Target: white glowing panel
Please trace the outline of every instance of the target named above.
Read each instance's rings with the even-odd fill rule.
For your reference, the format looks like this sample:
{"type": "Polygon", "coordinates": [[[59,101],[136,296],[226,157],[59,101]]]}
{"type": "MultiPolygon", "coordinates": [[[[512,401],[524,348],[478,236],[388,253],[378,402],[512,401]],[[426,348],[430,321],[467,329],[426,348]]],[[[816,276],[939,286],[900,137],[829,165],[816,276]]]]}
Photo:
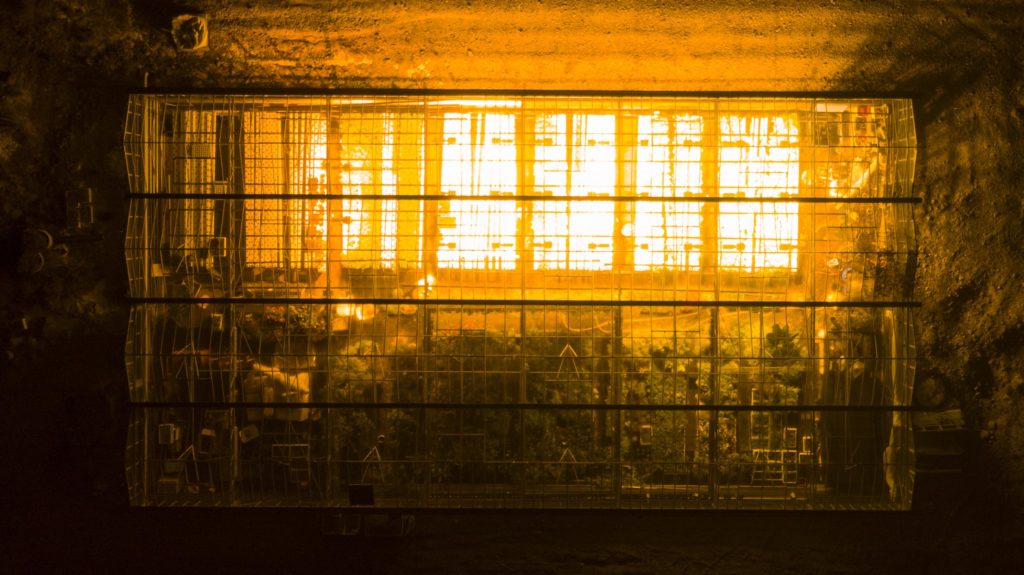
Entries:
{"type": "MultiPolygon", "coordinates": [[[[575,114],[545,114],[537,117],[535,125],[535,188],[540,195],[597,198],[614,196],[617,181],[615,123],[615,115],[575,114]]],[[[546,201],[536,203],[532,220],[534,236],[534,268],[541,269],[598,270],[611,268],[613,249],[614,201],[587,200],[574,202],[546,201]]]]}
{"type": "MultiPolygon", "coordinates": [[[[781,116],[725,116],[720,119],[719,178],[719,193],[723,196],[733,195],[749,198],[779,198],[797,194],[799,182],[799,159],[798,132],[795,115],[781,116]]],[[[750,271],[764,269],[797,270],[798,206],[796,202],[722,202],[719,206],[718,234],[719,262],[723,268],[750,271]]]]}
{"type": "MultiPolygon", "coordinates": [[[[498,197],[515,195],[517,188],[517,153],[515,135],[515,114],[473,112],[469,113],[445,113],[443,125],[444,132],[441,169],[441,189],[443,195],[458,196],[498,197]]],[[[517,242],[518,213],[515,200],[475,200],[453,199],[444,201],[439,212],[440,247],[438,251],[438,267],[443,268],[515,270],[517,258],[517,242]]]]}
{"type": "MultiPolygon", "coordinates": [[[[701,139],[703,130],[703,118],[689,115],[679,116],[644,115],[638,117],[636,183],[636,195],[642,198],[676,198],[702,195],[701,139]]],[[[634,262],[636,270],[665,269],[699,269],[701,242],[700,238],[701,202],[688,202],[638,201],[635,208],[634,227],[634,262]]]]}

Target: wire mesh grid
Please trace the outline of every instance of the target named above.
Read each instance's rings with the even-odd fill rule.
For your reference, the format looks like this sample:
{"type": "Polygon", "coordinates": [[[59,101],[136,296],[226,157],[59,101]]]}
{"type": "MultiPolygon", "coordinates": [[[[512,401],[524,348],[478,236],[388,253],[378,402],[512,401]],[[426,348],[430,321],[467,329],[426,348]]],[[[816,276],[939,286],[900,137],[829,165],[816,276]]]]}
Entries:
{"type": "Polygon", "coordinates": [[[903,415],[913,382],[912,271],[914,253],[912,180],[916,147],[911,103],[898,99],[668,98],[627,95],[589,96],[393,95],[340,96],[145,95],[131,97],[125,144],[133,195],[125,250],[135,302],[128,353],[133,400],[151,431],[145,451],[132,450],[133,463],[153,470],[133,501],[139,504],[344,505],[349,485],[371,483],[389,505],[463,507],[724,507],[909,506],[913,456],[903,415]],[[180,473],[162,484],[168,460],[180,473]]]}

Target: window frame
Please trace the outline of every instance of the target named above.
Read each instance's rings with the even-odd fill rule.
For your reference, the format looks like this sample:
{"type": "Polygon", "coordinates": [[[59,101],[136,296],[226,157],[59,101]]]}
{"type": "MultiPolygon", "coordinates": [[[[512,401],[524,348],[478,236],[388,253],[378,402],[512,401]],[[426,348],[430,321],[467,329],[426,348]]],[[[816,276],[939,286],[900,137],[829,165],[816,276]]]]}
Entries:
{"type": "MultiPolygon", "coordinates": [[[[734,197],[720,194],[721,137],[717,129],[721,116],[730,112],[694,107],[655,107],[645,110],[608,109],[598,106],[525,104],[518,100],[508,100],[514,105],[472,100],[459,103],[430,102],[425,109],[397,104],[375,106],[367,120],[375,124],[397,124],[400,113],[420,113],[421,149],[417,162],[421,163],[418,199],[422,215],[417,227],[418,261],[411,267],[407,258],[397,258],[395,246],[386,246],[382,231],[386,220],[401,220],[401,181],[382,182],[387,162],[394,162],[397,133],[382,133],[372,141],[373,151],[365,169],[373,174],[368,193],[353,194],[352,198],[328,201],[332,213],[361,211],[373,231],[374,244],[347,249],[340,245],[335,232],[327,232],[324,246],[299,249],[323,249],[315,258],[306,253],[290,254],[294,247],[278,246],[284,261],[335,261],[332,251],[373,253],[365,265],[351,266],[344,255],[339,259],[343,267],[399,270],[413,267],[435,275],[458,270],[517,276],[556,272],[567,277],[589,277],[623,273],[720,275],[730,281],[742,282],[744,278],[800,278],[805,264],[805,251],[800,245],[806,236],[807,206],[798,201],[805,193],[799,180],[790,196],[796,208],[795,266],[785,267],[723,265],[719,238],[721,227],[721,205],[734,197]],[[596,200],[573,195],[570,166],[562,195],[551,195],[536,184],[538,137],[535,124],[540,115],[564,116],[567,126],[578,116],[602,115],[614,117],[615,180],[607,204],[614,205],[608,259],[602,267],[572,267],[572,250],[553,267],[538,267],[535,208],[547,202],[571,205],[596,200]],[[489,194],[450,195],[443,187],[445,120],[447,114],[509,114],[513,115],[516,180],[511,186],[517,193],[493,197],[489,194]],[[486,201],[513,202],[517,218],[513,265],[500,269],[484,264],[464,267],[442,265],[440,256],[442,203],[456,201],[486,201]],[[699,148],[700,190],[698,194],[670,195],[647,199],[638,192],[639,148],[638,120],[643,116],[699,119],[703,126],[698,146],[669,141],[667,156],[671,162],[682,146],[699,148]],[[686,265],[667,264],[668,251],[663,252],[662,263],[636,264],[638,236],[636,225],[638,205],[676,202],[696,205],[698,265],[690,265],[691,256],[680,256],[686,265]],[[391,203],[394,212],[385,213],[384,207],[391,203]],[[358,200],[360,194],[373,199],[358,200]],[[370,203],[371,209],[356,207],[370,203]]],[[[319,110],[328,126],[327,161],[345,165],[345,157],[338,158],[341,134],[337,123],[350,112],[338,107],[319,110]]],[[[341,181],[320,186],[328,193],[348,194],[347,185],[341,181]]],[[[802,130],[794,136],[799,151],[810,146],[802,130]]],[[[573,142],[566,141],[567,162],[573,162],[573,142]]],[[[793,111],[797,127],[806,123],[799,112],[793,111]]],[[[298,201],[314,201],[315,195],[295,196],[298,201]]],[[[293,111],[288,107],[281,112],[287,116],[293,111]]],[[[573,235],[570,222],[566,237],[573,235]]],[[[318,113],[299,109],[300,114],[318,113]]]]}

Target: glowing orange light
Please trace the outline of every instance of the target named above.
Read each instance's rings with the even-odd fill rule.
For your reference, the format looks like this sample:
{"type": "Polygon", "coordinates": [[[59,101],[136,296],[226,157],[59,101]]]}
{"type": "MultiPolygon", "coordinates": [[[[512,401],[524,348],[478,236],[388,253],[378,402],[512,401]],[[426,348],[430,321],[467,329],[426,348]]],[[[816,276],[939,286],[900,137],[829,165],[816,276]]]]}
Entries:
{"type": "MultiPolygon", "coordinates": [[[[527,118],[531,144],[531,191],[543,199],[533,201],[525,227],[522,203],[513,198],[522,192],[523,118],[509,101],[493,107],[489,101],[447,102],[442,122],[439,193],[453,198],[438,204],[436,261],[439,269],[516,270],[522,257],[520,235],[527,228],[534,270],[611,270],[616,248],[616,194],[624,193],[620,170],[622,149],[620,117],[609,113],[538,113],[527,118]]],[[[714,195],[774,199],[797,195],[799,187],[799,135],[795,115],[723,115],[715,126],[700,115],[651,113],[635,116],[634,167],[629,191],[639,199],[630,205],[632,220],[618,231],[630,241],[633,269],[640,271],[661,268],[695,270],[701,265],[707,214],[701,201],[666,202],[661,199],[714,195]],[[717,190],[704,189],[708,161],[717,167],[717,190]],[[707,130],[718,128],[710,140],[707,130]]],[[[723,201],[718,204],[716,257],[721,268],[738,270],[797,269],[799,218],[797,202],[723,201]]],[[[333,245],[356,268],[375,262],[386,268],[395,267],[400,235],[411,231],[399,228],[398,199],[371,202],[349,197],[334,208],[335,231],[328,231],[325,199],[303,204],[292,237],[307,238],[304,249],[326,248],[330,233],[340,237],[333,245]]],[[[375,195],[398,197],[397,122],[393,113],[378,116],[376,137],[341,143],[340,189],[348,196],[375,195]]],[[[311,131],[300,153],[291,179],[308,194],[320,194],[327,186],[327,125],[323,116],[304,119],[311,131]]]]}
{"type": "MultiPolygon", "coordinates": [[[[540,194],[553,197],[611,197],[615,195],[616,173],[616,143],[615,116],[604,114],[542,114],[535,122],[535,186],[540,194]]],[[[535,205],[533,219],[535,269],[601,270],[611,268],[613,255],[614,202],[596,201],[575,202],[561,201],[543,201],[535,205]]]]}
{"type": "MultiPolygon", "coordinates": [[[[638,118],[637,195],[641,197],[664,198],[701,195],[703,179],[701,162],[702,150],[700,143],[703,127],[703,119],[693,115],[673,116],[645,115],[638,118]]],[[[698,270],[702,243],[700,234],[701,208],[700,203],[671,203],[655,201],[641,201],[636,204],[634,246],[635,269],[642,270],[665,267],[698,270]]]]}

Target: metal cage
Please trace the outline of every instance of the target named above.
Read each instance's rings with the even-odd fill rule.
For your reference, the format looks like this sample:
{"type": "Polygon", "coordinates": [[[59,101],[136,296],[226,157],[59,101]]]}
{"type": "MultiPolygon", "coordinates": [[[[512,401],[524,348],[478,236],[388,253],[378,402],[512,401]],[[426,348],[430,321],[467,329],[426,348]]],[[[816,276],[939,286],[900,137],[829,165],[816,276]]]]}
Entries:
{"type": "Polygon", "coordinates": [[[133,413],[127,459],[131,498],[135,505],[347,506],[370,486],[380,508],[662,508],[907,509],[912,495],[915,462],[908,414],[914,378],[913,286],[916,141],[911,101],[891,98],[712,97],[629,94],[392,93],[285,95],[142,94],[130,96],[124,142],[131,197],[125,250],[133,305],[126,351],[133,413]]]}

